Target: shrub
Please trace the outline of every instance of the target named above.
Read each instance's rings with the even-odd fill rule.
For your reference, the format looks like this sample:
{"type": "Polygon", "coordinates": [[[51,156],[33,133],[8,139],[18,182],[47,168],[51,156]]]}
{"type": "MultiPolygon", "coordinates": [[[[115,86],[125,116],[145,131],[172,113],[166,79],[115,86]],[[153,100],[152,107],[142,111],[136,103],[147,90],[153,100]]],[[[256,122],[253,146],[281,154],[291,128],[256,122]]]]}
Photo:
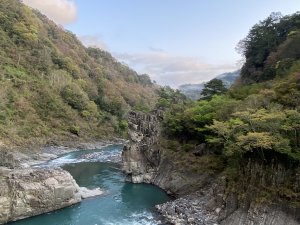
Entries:
{"type": "Polygon", "coordinates": [[[69,130],[71,133],[76,135],[79,136],[80,131],[80,127],[76,125],[72,125],[69,129],[69,130]]]}
{"type": "Polygon", "coordinates": [[[74,84],[70,84],[72,85],[68,85],[62,89],[61,94],[61,95],[67,104],[69,104],[71,107],[80,111],[82,111],[86,109],[88,105],[89,100],[85,93],[76,85],[74,84]]]}
{"type": "Polygon", "coordinates": [[[127,131],[128,127],[128,122],[125,120],[121,120],[119,123],[119,128],[120,132],[124,132],[127,131]]]}

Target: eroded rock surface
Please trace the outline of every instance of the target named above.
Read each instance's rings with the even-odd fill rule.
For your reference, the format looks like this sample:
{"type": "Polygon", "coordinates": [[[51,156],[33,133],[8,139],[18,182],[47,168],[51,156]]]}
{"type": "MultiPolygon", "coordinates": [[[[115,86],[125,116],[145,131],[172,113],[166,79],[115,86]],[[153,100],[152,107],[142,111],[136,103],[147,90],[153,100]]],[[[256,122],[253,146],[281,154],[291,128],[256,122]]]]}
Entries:
{"type": "Polygon", "coordinates": [[[163,117],[163,111],[157,110],[148,115],[135,112],[130,112],[128,122],[129,120],[129,138],[130,142],[126,144],[122,153],[122,160],[123,170],[126,174],[126,180],[135,183],[150,183],[156,185],[165,190],[169,195],[180,196],[190,193],[200,187],[204,186],[211,181],[213,176],[210,174],[204,174],[195,176],[189,173],[183,173],[177,169],[173,162],[169,160],[169,158],[164,156],[163,150],[160,148],[159,141],[160,132],[161,130],[160,123],[163,117]]]}
{"type": "Polygon", "coordinates": [[[194,225],[215,225],[219,224],[218,219],[220,214],[223,201],[223,195],[225,186],[220,183],[215,183],[215,184],[207,186],[201,190],[185,196],[179,198],[174,201],[169,202],[156,206],[156,208],[161,215],[165,218],[168,223],[172,224],[181,225],[185,225],[189,224],[194,225]]]}
{"type": "Polygon", "coordinates": [[[12,170],[2,167],[0,170],[0,225],[10,221],[14,221],[48,212],[72,205],[81,201],[81,196],[79,192],[79,188],[72,176],[68,172],[61,169],[28,169],[12,170]]]}
{"type": "Polygon", "coordinates": [[[165,218],[168,223],[178,225],[300,225],[300,211],[299,209],[284,205],[272,204],[265,205],[252,202],[247,205],[241,203],[235,193],[225,194],[225,183],[219,181],[208,186],[196,192],[179,198],[174,201],[169,202],[156,206],[156,208],[161,215],[165,218]]]}
{"type": "Polygon", "coordinates": [[[241,208],[235,211],[229,216],[221,222],[221,225],[278,225],[300,225],[300,210],[288,208],[284,206],[280,206],[276,205],[272,206],[268,205],[261,206],[253,205],[247,210],[241,208]]]}
{"type": "Polygon", "coordinates": [[[158,110],[155,114],[149,115],[142,114],[134,112],[130,112],[129,117],[129,135],[130,143],[125,146],[122,155],[123,169],[127,175],[126,180],[135,183],[152,183],[157,174],[158,168],[159,163],[160,165],[160,151],[157,144],[157,139],[160,130],[159,125],[159,119],[160,113],[158,110]]]}

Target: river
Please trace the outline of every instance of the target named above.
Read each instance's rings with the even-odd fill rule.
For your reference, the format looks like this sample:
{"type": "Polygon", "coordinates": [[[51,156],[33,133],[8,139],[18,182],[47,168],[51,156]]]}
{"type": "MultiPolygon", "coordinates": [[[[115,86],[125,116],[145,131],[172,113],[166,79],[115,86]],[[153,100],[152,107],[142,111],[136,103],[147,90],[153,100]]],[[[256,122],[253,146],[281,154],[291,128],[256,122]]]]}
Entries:
{"type": "Polygon", "coordinates": [[[89,189],[100,188],[104,193],[103,195],[93,198],[83,200],[81,203],[56,211],[16,222],[10,223],[10,225],[136,225],[153,225],[162,224],[152,209],[156,204],[160,204],[170,200],[164,191],[152,185],[146,184],[134,184],[124,182],[124,175],[120,169],[119,160],[123,145],[111,145],[98,150],[86,150],[69,153],[62,156],[56,159],[39,166],[46,167],[54,167],[59,166],[70,172],[80,187],[85,187],[89,189]]]}

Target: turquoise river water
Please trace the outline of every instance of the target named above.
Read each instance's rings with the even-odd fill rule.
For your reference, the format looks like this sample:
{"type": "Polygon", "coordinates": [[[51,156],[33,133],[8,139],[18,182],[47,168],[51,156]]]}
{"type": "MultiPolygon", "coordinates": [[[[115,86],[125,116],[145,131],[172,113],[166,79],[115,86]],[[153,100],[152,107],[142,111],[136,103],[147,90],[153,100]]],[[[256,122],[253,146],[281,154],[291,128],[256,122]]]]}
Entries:
{"type": "Polygon", "coordinates": [[[120,169],[120,165],[117,162],[120,158],[122,147],[121,145],[111,145],[98,150],[87,150],[69,153],[40,166],[47,167],[52,167],[59,166],[70,172],[80,187],[85,187],[91,189],[100,188],[104,191],[103,195],[93,198],[84,200],[80,203],[70,207],[53,212],[11,223],[9,225],[156,225],[161,223],[153,211],[153,207],[157,204],[164,203],[170,199],[164,191],[152,185],[146,184],[134,184],[124,182],[124,175],[120,169]]]}

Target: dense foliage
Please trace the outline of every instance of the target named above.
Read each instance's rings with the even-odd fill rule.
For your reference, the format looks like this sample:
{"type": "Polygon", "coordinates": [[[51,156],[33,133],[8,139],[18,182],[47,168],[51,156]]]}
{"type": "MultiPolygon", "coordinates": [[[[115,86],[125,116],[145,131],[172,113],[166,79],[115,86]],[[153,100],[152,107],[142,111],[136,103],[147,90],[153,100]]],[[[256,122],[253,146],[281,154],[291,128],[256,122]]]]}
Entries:
{"type": "Polygon", "coordinates": [[[35,140],[46,141],[49,137],[66,138],[74,134],[83,137],[100,137],[104,135],[115,135],[120,134],[126,129],[125,116],[129,109],[148,110],[155,106],[157,96],[155,88],[148,75],[140,75],[126,66],[118,62],[107,52],[93,48],[85,48],[73,34],[56,25],[38,12],[27,7],[17,0],[0,0],[0,7],[0,132],[1,144],[21,144],[35,140]]]}
{"type": "Polygon", "coordinates": [[[300,70],[296,73],[292,73],[286,78],[282,80],[281,79],[254,87],[233,89],[226,95],[214,95],[211,100],[202,100],[185,105],[177,105],[170,108],[166,114],[164,121],[165,133],[170,137],[175,137],[183,142],[201,143],[205,142],[213,149],[223,149],[224,155],[230,157],[235,156],[239,158],[247,152],[260,152],[262,159],[264,156],[264,151],[272,151],[285,155],[292,160],[300,161],[300,128],[299,124],[300,118],[299,106],[300,102],[299,96],[300,92],[300,70]],[[282,94],[283,88],[287,91],[282,94]],[[288,87],[294,87],[292,90],[288,87]]]}
{"type": "Polygon", "coordinates": [[[201,92],[201,99],[205,100],[209,100],[215,95],[219,95],[224,94],[227,90],[227,89],[223,83],[223,81],[215,78],[204,84],[204,87],[202,91],[201,92]]]}
{"type": "Polygon", "coordinates": [[[300,35],[297,30],[300,22],[300,15],[297,13],[290,16],[283,17],[278,14],[273,14],[265,20],[254,26],[247,37],[241,42],[243,46],[243,52],[247,60],[243,68],[241,80],[245,83],[251,80],[256,82],[251,84],[235,85],[226,94],[221,83],[214,80],[207,83],[203,99],[197,102],[175,105],[167,111],[164,121],[164,132],[168,137],[179,140],[186,145],[189,143],[190,151],[203,142],[212,152],[216,152],[229,161],[233,159],[241,159],[245,156],[254,155],[262,160],[271,160],[275,158],[292,162],[300,162],[300,51],[300,35]]]}
{"type": "Polygon", "coordinates": [[[283,72],[277,68],[281,66],[283,70],[288,66],[291,61],[296,60],[300,58],[300,43],[299,45],[300,36],[299,32],[300,28],[300,12],[287,16],[283,16],[279,13],[272,13],[269,17],[255,25],[252,28],[249,32],[246,38],[241,41],[240,42],[237,48],[241,54],[245,57],[245,63],[241,71],[242,82],[247,84],[254,82],[260,82],[273,79],[277,74],[283,72]]]}

